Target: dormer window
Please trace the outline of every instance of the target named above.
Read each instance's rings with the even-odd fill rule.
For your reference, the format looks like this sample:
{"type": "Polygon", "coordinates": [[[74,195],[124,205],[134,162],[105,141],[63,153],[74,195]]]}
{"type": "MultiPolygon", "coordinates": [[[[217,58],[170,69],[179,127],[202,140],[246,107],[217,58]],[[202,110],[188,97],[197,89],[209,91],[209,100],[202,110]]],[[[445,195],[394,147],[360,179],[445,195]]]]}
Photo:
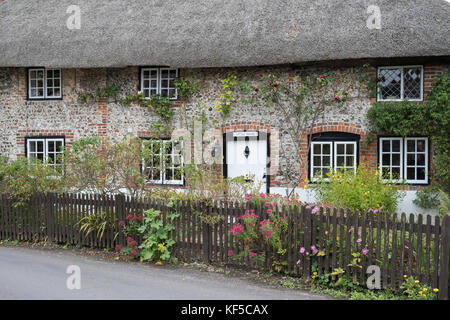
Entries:
{"type": "Polygon", "coordinates": [[[141,91],[144,93],[145,97],[149,98],[153,95],[159,95],[163,97],[169,98],[171,100],[177,100],[177,90],[175,86],[175,80],[178,76],[178,69],[164,68],[141,68],[141,91]]]}
{"type": "Polygon", "coordinates": [[[61,73],[60,69],[31,68],[30,68],[28,71],[28,95],[29,99],[60,99],[62,96],[61,73]]]}

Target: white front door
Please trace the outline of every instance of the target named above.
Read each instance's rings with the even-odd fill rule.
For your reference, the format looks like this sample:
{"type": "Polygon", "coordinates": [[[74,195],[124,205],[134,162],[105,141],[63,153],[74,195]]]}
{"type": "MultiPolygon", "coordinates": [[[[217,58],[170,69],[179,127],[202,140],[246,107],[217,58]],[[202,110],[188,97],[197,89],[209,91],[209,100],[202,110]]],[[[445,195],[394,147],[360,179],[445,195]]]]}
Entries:
{"type": "Polygon", "coordinates": [[[226,154],[227,176],[231,178],[242,176],[249,178],[253,178],[254,182],[261,182],[261,187],[260,192],[267,192],[267,181],[266,177],[267,167],[267,136],[265,133],[251,132],[237,132],[233,133],[228,133],[226,137],[226,154]]]}

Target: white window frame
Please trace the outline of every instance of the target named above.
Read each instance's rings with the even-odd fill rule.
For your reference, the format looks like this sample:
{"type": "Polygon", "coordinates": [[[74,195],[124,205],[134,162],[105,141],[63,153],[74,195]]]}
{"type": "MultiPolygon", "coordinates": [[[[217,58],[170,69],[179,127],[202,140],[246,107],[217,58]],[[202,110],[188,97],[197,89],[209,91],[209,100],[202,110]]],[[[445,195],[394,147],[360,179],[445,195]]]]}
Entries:
{"type": "MultiPolygon", "coordinates": [[[[181,171],[181,179],[173,179],[169,180],[165,178],[166,173],[166,169],[165,164],[163,160],[163,154],[160,149],[159,155],[160,157],[160,163],[161,167],[159,169],[160,175],[160,179],[156,180],[148,179],[149,184],[172,185],[184,185],[184,175],[181,171]]],[[[174,159],[177,154],[173,152],[174,150],[174,145],[175,141],[167,139],[148,139],[147,142],[151,141],[152,143],[157,140],[162,142],[161,147],[168,143],[172,143],[172,151],[170,155],[171,159],[171,164],[173,165],[169,168],[172,169],[172,177],[175,177],[175,172],[174,159]]],[[[145,171],[154,167],[147,166],[144,159],[142,159],[142,170],[145,171]]],[[[181,160],[180,167],[181,168],[183,167],[184,163],[183,155],[180,153],[179,155],[181,160]]],[[[177,143],[182,143],[182,140],[177,143]]],[[[143,141],[144,147],[145,145],[143,141]]]]}
{"type": "Polygon", "coordinates": [[[54,167],[57,165],[48,163],[47,162],[49,158],[48,155],[49,154],[48,149],[49,142],[61,142],[61,143],[63,150],[59,152],[54,152],[52,153],[59,154],[63,154],[65,146],[64,139],[65,138],[44,138],[46,137],[33,138],[29,137],[31,138],[27,138],[27,158],[30,159],[36,159],[31,157],[31,154],[39,153],[37,152],[31,152],[31,148],[30,145],[32,142],[43,142],[43,163],[50,166],[54,167]]]}
{"type": "MultiPolygon", "coordinates": [[[[343,144],[346,153],[346,145],[354,145],[353,166],[353,170],[356,174],[358,153],[357,146],[357,141],[312,141],[310,148],[310,180],[314,182],[319,180],[319,178],[315,177],[313,173],[315,168],[329,168],[331,173],[336,172],[337,156],[337,144],[343,144]],[[330,145],[330,166],[323,166],[321,162],[321,166],[314,166],[314,145],[330,145]]],[[[346,154],[344,156],[344,168],[346,168],[346,164],[345,160],[346,154]]],[[[329,178],[323,177],[323,181],[329,181],[329,178]]]]}
{"type": "MultiPolygon", "coordinates": [[[[403,166],[403,153],[404,155],[403,148],[403,138],[395,137],[382,137],[379,141],[379,159],[380,175],[382,178],[383,168],[383,154],[390,154],[389,174],[392,182],[401,182],[403,179],[403,175],[404,171],[403,166]],[[400,155],[400,160],[399,165],[400,171],[400,175],[399,179],[392,179],[392,154],[395,154],[392,151],[392,141],[399,141],[400,143],[400,151],[395,153],[399,153],[400,155]],[[390,143],[390,151],[388,152],[383,152],[383,141],[389,141],[390,143]]],[[[383,180],[384,182],[388,182],[390,180],[384,179],[383,180]]]]}
{"type": "MultiPolygon", "coordinates": [[[[144,88],[144,71],[149,71],[149,72],[153,71],[157,71],[157,83],[156,94],[162,95],[161,94],[161,89],[162,91],[161,84],[162,80],[161,76],[161,72],[165,70],[169,71],[169,76],[171,71],[175,70],[176,74],[174,79],[178,78],[178,68],[141,68],[141,73],[140,77],[141,81],[140,90],[143,93],[145,89],[149,89],[148,88],[144,88]]],[[[171,98],[167,98],[170,100],[177,100],[178,98],[178,92],[176,88],[175,89],[175,96],[171,98]]],[[[151,85],[151,79],[150,82],[150,88],[152,88],[151,85]]],[[[146,99],[150,99],[150,97],[145,97],[146,99]]]]}
{"type": "Polygon", "coordinates": [[[423,101],[424,79],[424,69],[423,65],[407,65],[403,66],[386,66],[378,67],[377,70],[377,79],[381,78],[380,72],[381,70],[390,69],[400,69],[401,71],[401,78],[400,91],[401,89],[400,99],[383,99],[381,96],[381,91],[377,83],[377,101],[397,101],[397,102],[406,100],[411,101],[423,101]],[[416,99],[414,99],[404,98],[404,69],[408,69],[409,68],[420,68],[421,70],[420,96],[420,98],[416,99]]]}
{"type": "MultiPolygon", "coordinates": [[[[28,69],[28,98],[31,100],[38,100],[61,99],[62,97],[62,74],[61,69],[55,68],[32,68],[28,69]],[[59,71],[59,83],[59,93],[61,93],[57,96],[54,95],[50,96],[47,95],[47,71],[59,71]],[[43,96],[32,96],[31,91],[32,91],[31,80],[32,82],[31,76],[31,72],[34,72],[32,71],[37,71],[35,72],[42,71],[43,73],[43,96]]],[[[54,93],[54,89],[58,87],[52,86],[54,93]]],[[[51,79],[55,79],[54,77],[51,79]]],[[[36,88],[38,87],[33,87],[36,88]]]]}
{"type": "MultiPolygon", "coordinates": [[[[407,155],[410,154],[414,154],[417,156],[417,154],[425,154],[425,165],[424,163],[425,179],[423,180],[416,180],[418,179],[410,180],[405,180],[409,183],[414,184],[428,184],[428,156],[429,158],[428,148],[429,142],[427,137],[406,137],[404,140],[404,154],[405,152],[404,161],[404,177],[407,177],[407,170],[409,167],[413,167],[416,169],[419,167],[424,167],[422,166],[418,166],[417,163],[417,157],[416,159],[415,164],[412,166],[408,166],[407,163],[407,155]],[[410,141],[415,141],[415,145],[417,146],[417,140],[425,140],[425,151],[423,152],[408,152],[407,149],[407,142],[410,141]]],[[[417,170],[414,175],[417,176],[417,170]]]]}
{"type": "MultiPolygon", "coordinates": [[[[383,163],[382,155],[387,152],[382,152],[383,141],[390,141],[395,140],[400,141],[400,179],[394,180],[396,179],[390,181],[399,183],[397,182],[405,181],[409,184],[429,184],[429,172],[428,168],[429,164],[429,141],[428,137],[404,137],[406,138],[398,137],[381,137],[379,140],[379,155],[380,177],[382,177],[382,173],[383,163]],[[425,171],[425,180],[407,179],[407,168],[410,167],[415,167],[413,168],[421,167],[416,164],[413,166],[407,166],[407,154],[410,153],[418,154],[417,152],[407,152],[407,141],[416,141],[419,140],[425,140],[425,152],[420,152],[419,154],[425,154],[425,163],[424,167],[425,171]]],[[[391,165],[392,163],[392,151],[390,151],[391,157],[391,165]]],[[[383,179],[384,182],[388,182],[389,180],[383,179]]],[[[392,143],[391,146],[392,149],[392,143]]]]}

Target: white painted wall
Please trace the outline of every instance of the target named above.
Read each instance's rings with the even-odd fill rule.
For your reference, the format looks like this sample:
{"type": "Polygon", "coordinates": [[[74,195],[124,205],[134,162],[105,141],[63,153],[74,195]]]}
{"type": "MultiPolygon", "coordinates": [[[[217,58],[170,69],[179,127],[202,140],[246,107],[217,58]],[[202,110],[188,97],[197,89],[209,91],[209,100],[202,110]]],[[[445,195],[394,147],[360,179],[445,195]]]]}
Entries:
{"type": "MultiPolygon", "coordinates": [[[[412,202],[415,198],[416,191],[406,191],[405,197],[400,201],[398,205],[397,212],[400,213],[404,212],[408,214],[412,213],[416,215],[421,214],[429,214],[434,216],[438,214],[437,209],[424,209],[417,206],[412,202]]],[[[296,188],[295,191],[296,194],[299,195],[301,201],[308,202],[313,202],[317,201],[314,191],[309,189],[296,188]]],[[[286,196],[286,188],[274,187],[270,187],[270,193],[274,194],[278,194],[286,196]]]]}

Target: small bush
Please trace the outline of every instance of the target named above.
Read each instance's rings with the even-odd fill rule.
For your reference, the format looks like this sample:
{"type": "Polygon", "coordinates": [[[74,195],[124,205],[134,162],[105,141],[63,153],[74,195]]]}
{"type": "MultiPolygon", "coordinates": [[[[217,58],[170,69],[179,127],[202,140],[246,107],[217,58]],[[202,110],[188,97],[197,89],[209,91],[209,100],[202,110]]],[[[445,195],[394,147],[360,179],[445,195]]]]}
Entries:
{"type": "Polygon", "coordinates": [[[366,210],[395,212],[399,200],[404,197],[405,193],[397,188],[399,187],[391,182],[383,182],[378,171],[368,168],[365,164],[361,164],[358,168],[355,175],[353,172],[338,172],[329,174],[328,181],[322,178],[314,188],[317,192],[320,201],[327,203],[339,208],[346,208],[354,210],[356,209],[361,211],[366,210]]]}

